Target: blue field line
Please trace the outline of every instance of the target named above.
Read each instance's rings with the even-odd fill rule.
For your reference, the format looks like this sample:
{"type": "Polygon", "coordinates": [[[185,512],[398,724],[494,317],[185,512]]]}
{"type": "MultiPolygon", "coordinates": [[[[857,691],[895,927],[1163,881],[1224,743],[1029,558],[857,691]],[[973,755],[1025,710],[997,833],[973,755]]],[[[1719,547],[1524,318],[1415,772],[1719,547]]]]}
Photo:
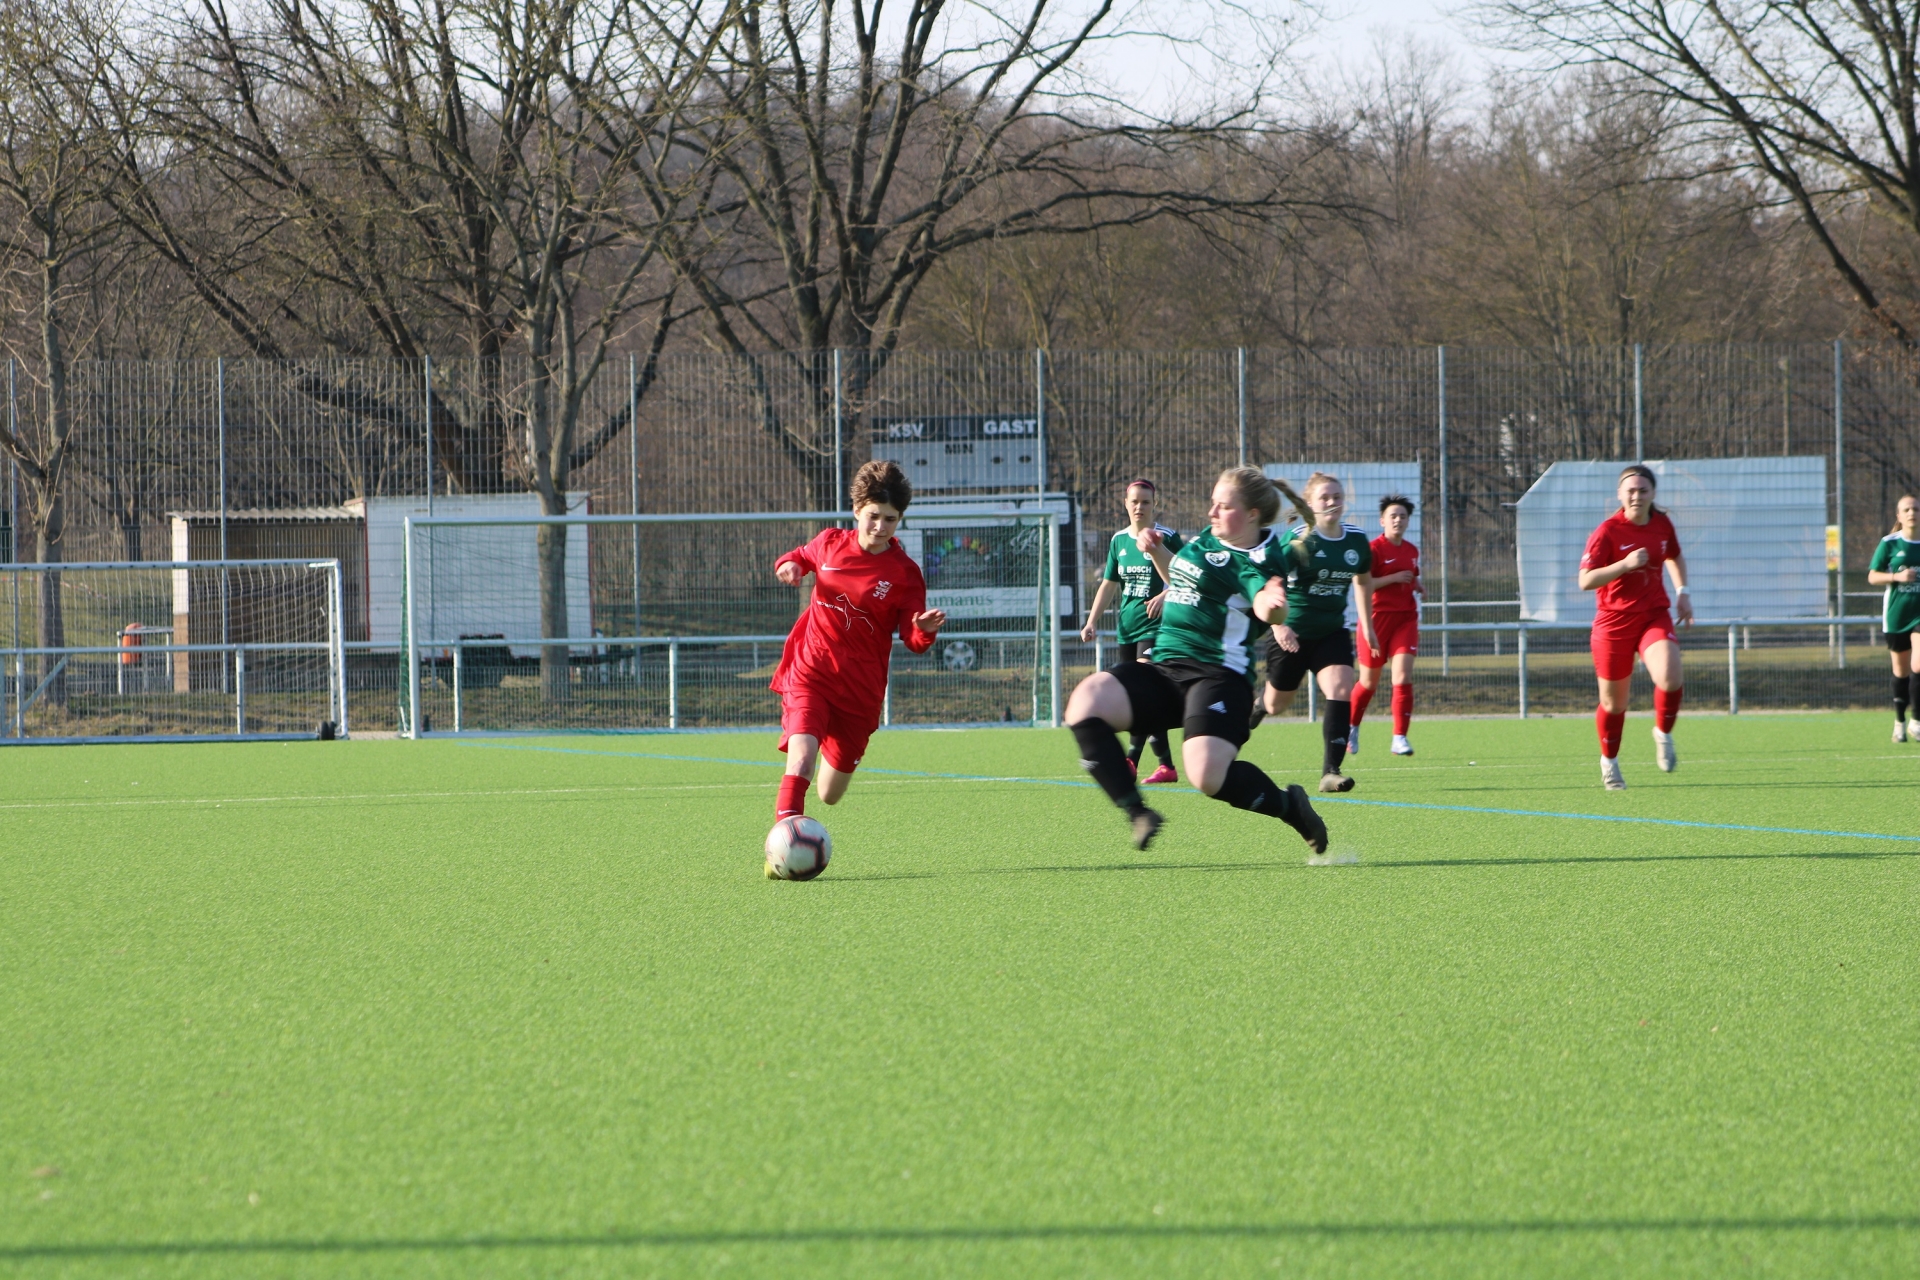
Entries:
{"type": "MultiPolygon", "coordinates": [[[[461,746],[607,757],[638,758],[656,760],[785,769],[783,760],[753,760],[643,752],[603,751],[491,742],[463,741],[461,746]]],[[[862,765],[861,773],[945,780],[1004,782],[1057,787],[1088,788],[1095,786],[1091,782],[1069,779],[1040,779],[1011,776],[976,775],[871,767],[862,765]]]]}
{"type": "MultiPolygon", "coordinates": [[[[1543,811],[1417,802],[1402,802],[1331,796],[1314,796],[1316,803],[1501,816],[1512,816],[1712,830],[1920,843],[1920,836],[1816,829],[1802,829],[1621,815],[1543,811]]],[[[670,761],[775,768],[784,767],[782,761],[750,760],[640,752],[621,752],[470,741],[462,744],[473,747],[581,755],[625,757],[670,761]]],[[[865,773],[959,781],[999,782],[1071,788],[1095,789],[1091,781],[965,774],[863,767],[865,773]]],[[[1162,795],[1198,794],[1185,789],[1158,793],[1162,795]]]]}

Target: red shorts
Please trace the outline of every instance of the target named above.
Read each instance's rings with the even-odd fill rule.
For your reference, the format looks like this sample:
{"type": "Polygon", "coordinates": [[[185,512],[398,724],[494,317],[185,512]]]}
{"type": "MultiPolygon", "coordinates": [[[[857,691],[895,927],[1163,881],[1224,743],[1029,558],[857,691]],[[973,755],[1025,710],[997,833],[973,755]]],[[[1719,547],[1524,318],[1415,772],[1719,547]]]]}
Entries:
{"type": "Polygon", "coordinates": [[[1676,637],[1669,613],[1665,610],[1626,614],[1601,613],[1597,616],[1591,635],[1590,645],[1598,678],[1609,681],[1631,678],[1635,656],[1653,644],[1676,637]]]}
{"type": "Polygon", "coordinates": [[[852,773],[860,763],[872,734],[878,728],[878,715],[855,716],[834,706],[809,689],[790,689],[782,695],[781,735],[778,746],[783,753],[787,750],[789,738],[795,735],[812,736],[820,742],[822,756],[831,767],[842,773],[852,773]]]}
{"type": "Polygon", "coordinates": [[[1376,670],[1385,667],[1390,656],[1402,653],[1418,655],[1419,617],[1417,611],[1395,611],[1388,613],[1374,613],[1371,618],[1378,649],[1368,649],[1363,642],[1358,644],[1357,663],[1376,670]]]}

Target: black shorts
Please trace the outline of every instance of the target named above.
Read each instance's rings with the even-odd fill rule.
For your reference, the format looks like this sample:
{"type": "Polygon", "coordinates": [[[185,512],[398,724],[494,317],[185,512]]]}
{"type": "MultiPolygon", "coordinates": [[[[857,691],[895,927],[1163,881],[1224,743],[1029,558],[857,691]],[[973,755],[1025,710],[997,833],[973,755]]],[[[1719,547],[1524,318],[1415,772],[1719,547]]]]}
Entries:
{"type": "Polygon", "coordinates": [[[1152,736],[1180,726],[1188,739],[1204,736],[1225,739],[1237,747],[1246,743],[1253,704],[1252,688],[1246,677],[1221,665],[1176,660],[1161,662],[1123,664],[1110,670],[1126,691],[1132,708],[1131,733],[1152,736]]]}
{"type": "Polygon", "coordinates": [[[1887,648],[1893,652],[1911,652],[1913,645],[1913,631],[1896,633],[1883,633],[1887,648]]]}
{"type": "Polygon", "coordinates": [[[1151,654],[1151,641],[1135,642],[1117,643],[1115,647],[1115,665],[1137,663],[1145,656],[1151,654]]]}
{"type": "Polygon", "coordinates": [[[1355,665],[1355,650],[1351,632],[1343,629],[1311,640],[1302,640],[1298,651],[1289,653],[1282,649],[1269,633],[1267,638],[1266,681],[1276,689],[1289,692],[1297,690],[1308,671],[1316,673],[1327,667],[1355,665]]]}

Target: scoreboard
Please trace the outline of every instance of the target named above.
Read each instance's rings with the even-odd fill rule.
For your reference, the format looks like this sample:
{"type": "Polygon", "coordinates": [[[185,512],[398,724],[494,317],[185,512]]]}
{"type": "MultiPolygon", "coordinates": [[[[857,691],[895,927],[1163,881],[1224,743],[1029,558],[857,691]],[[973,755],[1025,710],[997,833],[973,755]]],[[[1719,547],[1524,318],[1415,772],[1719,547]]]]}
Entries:
{"type": "Polygon", "coordinates": [[[1002,415],[945,415],[875,418],[871,427],[871,456],[876,460],[892,460],[906,473],[916,493],[962,490],[1014,491],[1034,489],[1039,483],[1039,421],[1030,414],[1024,416],[1002,415]]]}

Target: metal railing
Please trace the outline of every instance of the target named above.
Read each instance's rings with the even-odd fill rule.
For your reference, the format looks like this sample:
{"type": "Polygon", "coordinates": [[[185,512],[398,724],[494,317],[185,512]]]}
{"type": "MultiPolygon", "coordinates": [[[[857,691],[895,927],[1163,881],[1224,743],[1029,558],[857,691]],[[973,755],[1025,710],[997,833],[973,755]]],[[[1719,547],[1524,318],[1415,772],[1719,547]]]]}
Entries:
{"type": "MultiPolygon", "coordinates": [[[[550,637],[456,637],[419,639],[415,532],[441,528],[500,528],[574,525],[625,526],[794,522],[846,523],[853,518],[847,511],[716,513],[512,517],[408,517],[404,522],[404,657],[406,703],[402,710],[402,735],[412,738],[423,736],[421,669],[437,651],[446,650],[457,670],[453,680],[455,732],[464,732],[464,652],[467,648],[622,649],[666,648],[668,662],[668,729],[679,729],[679,669],[682,646],[783,643],[786,634],[722,636],[711,635],[550,637]]],[[[1036,682],[1034,723],[1040,722],[1040,703],[1044,701],[1047,725],[1060,726],[1065,693],[1061,676],[1061,617],[1057,604],[1061,588],[1060,518],[1054,514],[998,516],[997,523],[1018,527],[1032,525],[1046,529],[1046,548],[1034,580],[1035,610],[1033,632],[941,632],[947,640],[1029,638],[1046,653],[1043,701],[1036,682]]],[[[636,601],[642,596],[636,538],[633,591],[636,601]]],[[[890,688],[882,722],[891,723],[890,688]]],[[[965,516],[946,519],[983,520],[987,517],[965,516]]]]}

